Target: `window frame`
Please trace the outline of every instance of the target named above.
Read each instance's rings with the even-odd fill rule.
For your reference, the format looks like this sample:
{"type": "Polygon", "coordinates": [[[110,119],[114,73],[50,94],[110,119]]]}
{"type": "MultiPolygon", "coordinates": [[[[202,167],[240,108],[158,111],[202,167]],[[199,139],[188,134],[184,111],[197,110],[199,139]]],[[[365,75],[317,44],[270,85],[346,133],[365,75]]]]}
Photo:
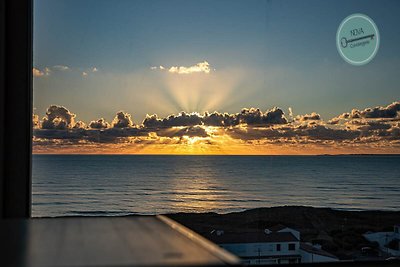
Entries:
{"type": "Polygon", "coordinates": [[[1,59],[0,70],[0,185],[0,218],[31,218],[31,192],[32,188],[31,177],[32,127],[32,60],[33,48],[32,44],[33,8],[33,0],[2,0],[0,4],[0,55],[1,59]]]}

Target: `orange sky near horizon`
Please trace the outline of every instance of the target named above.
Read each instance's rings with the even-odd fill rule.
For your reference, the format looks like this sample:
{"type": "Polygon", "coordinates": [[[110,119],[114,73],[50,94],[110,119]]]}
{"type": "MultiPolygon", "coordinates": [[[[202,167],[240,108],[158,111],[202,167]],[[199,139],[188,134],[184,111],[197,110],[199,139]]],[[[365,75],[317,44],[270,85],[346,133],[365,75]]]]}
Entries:
{"type": "Polygon", "coordinates": [[[400,147],[389,143],[383,144],[342,144],[332,142],[323,144],[299,144],[292,141],[282,142],[279,144],[263,144],[256,141],[248,141],[236,140],[229,137],[224,137],[222,141],[220,137],[214,139],[182,136],[182,138],[172,138],[169,142],[148,144],[142,144],[133,142],[110,144],[89,143],[75,144],[54,144],[49,146],[33,145],[33,154],[117,154],[170,155],[322,155],[359,154],[400,154],[400,147]]]}

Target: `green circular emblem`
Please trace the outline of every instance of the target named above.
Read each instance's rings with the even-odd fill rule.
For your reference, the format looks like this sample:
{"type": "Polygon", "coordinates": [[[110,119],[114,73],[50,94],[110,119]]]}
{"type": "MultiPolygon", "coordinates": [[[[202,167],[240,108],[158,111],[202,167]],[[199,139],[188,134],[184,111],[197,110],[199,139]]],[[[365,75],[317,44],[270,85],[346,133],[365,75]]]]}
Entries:
{"type": "Polygon", "coordinates": [[[344,19],[339,26],[336,36],[336,44],[339,53],[345,61],[353,65],[357,65],[358,66],[366,64],[372,60],[378,51],[380,39],[378,28],[371,18],[363,14],[352,14],[344,19]]]}

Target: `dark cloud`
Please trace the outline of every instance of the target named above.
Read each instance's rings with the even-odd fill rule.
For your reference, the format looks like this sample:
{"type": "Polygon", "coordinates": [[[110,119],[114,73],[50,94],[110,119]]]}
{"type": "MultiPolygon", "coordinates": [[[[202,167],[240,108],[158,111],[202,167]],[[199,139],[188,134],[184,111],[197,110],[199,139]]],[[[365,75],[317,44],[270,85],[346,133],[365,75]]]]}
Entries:
{"type": "Polygon", "coordinates": [[[390,124],[383,121],[371,121],[354,119],[346,123],[346,125],[353,125],[358,127],[358,129],[366,131],[374,130],[387,129],[391,128],[391,126],[390,124]]]}
{"type": "Polygon", "coordinates": [[[66,130],[58,129],[36,129],[38,130],[34,130],[34,137],[37,138],[50,139],[71,140],[80,140],[85,139],[85,135],[86,131],[83,129],[70,129],[66,130]]]}
{"type": "Polygon", "coordinates": [[[203,123],[208,126],[221,127],[226,127],[233,126],[238,124],[237,114],[222,113],[216,112],[211,113],[206,112],[204,115],[203,119],[203,123]]]}
{"type": "Polygon", "coordinates": [[[387,132],[388,132],[390,137],[394,140],[399,140],[400,138],[400,123],[396,123],[398,124],[392,126],[387,132]]]}
{"type": "Polygon", "coordinates": [[[45,129],[63,129],[72,128],[74,124],[74,119],[76,115],[72,113],[67,109],[65,107],[61,106],[51,105],[47,110],[46,115],[43,119],[42,124],[42,128],[45,129]]]}
{"type": "Polygon", "coordinates": [[[202,121],[202,116],[197,113],[190,113],[182,112],[177,115],[171,115],[166,118],[162,119],[158,118],[159,117],[155,114],[151,115],[147,115],[142,124],[143,124],[144,127],[155,128],[177,127],[182,126],[194,126],[203,124],[202,121]]]}
{"type": "Polygon", "coordinates": [[[279,108],[274,107],[276,108],[274,108],[263,113],[258,109],[253,108],[249,109],[242,109],[241,113],[237,114],[240,123],[244,123],[248,125],[264,125],[281,124],[285,124],[288,122],[284,115],[284,112],[279,108]]]}
{"type": "Polygon", "coordinates": [[[87,128],[86,122],[85,124],[83,121],[77,121],[73,127],[75,129],[83,129],[87,128]]]}
{"type": "Polygon", "coordinates": [[[115,119],[114,117],[113,126],[115,128],[123,128],[132,127],[133,125],[133,123],[131,119],[131,115],[122,111],[121,111],[117,113],[115,119]]]}
{"type": "Polygon", "coordinates": [[[167,137],[171,138],[175,137],[179,137],[179,138],[184,136],[191,137],[201,137],[206,138],[204,137],[209,137],[209,135],[203,127],[199,126],[188,126],[190,127],[186,127],[177,129],[166,129],[168,128],[161,129],[156,132],[157,136],[163,137],[167,137]]]}
{"type": "Polygon", "coordinates": [[[317,120],[321,120],[321,118],[320,114],[313,112],[310,114],[300,115],[296,116],[296,120],[299,121],[304,121],[317,120]]]}
{"type": "Polygon", "coordinates": [[[89,125],[90,128],[95,129],[105,129],[110,127],[110,124],[107,122],[102,118],[101,118],[96,121],[91,121],[89,125]]]}
{"type": "Polygon", "coordinates": [[[360,136],[360,131],[356,130],[338,129],[334,129],[321,125],[312,125],[314,126],[303,129],[300,129],[296,130],[296,135],[301,136],[307,137],[312,139],[325,140],[332,140],[336,141],[345,140],[351,140],[356,138],[360,136]]]}
{"type": "Polygon", "coordinates": [[[100,130],[96,129],[86,130],[84,133],[84,139],[91,142],[109,143],[112,142],[116,143],[117,142],[124,142],[126,138],[130,137],[143,136],[148,136],[147,132],[143,132],[142,130],[135,128],[108,128],[106,129],[102,129],[100,130]]]}
{"type": "Polygon", "coordinates": [[[301,139],[301,138],[317,140],[333,140],[337,141],[346,140],[351,140],[356,138],[360,136],[361,132],[357,130],[337,129],[333,129],[322,125],[314,124],[312,125],[307,125],[297,126],[291,125],[287,127],[275,128],[249,128],[245,129],[239,128],[228,129],[227,132],[231,137],[238,139],[246,140],[269,139],[301,139]]]}
{"type": "Polygon", "coordinates": [[[285,130],[280,130],[271,128],[249,127],[245,128],[239,127],[233,127],[226,130],[226,133],[233,138],[247,141],[250,140],[269,139],[290,138],[295,136],[293,131],[291,127],[289,127],[285,130]]]}
{"type": "Polygon", "coordinates": [[[226,127],[235,126],[240,124],[244,124],[258,126],[263,126],[277,124],[284,124],[288,122],[284,115],[284,112],[278,108],[274,108],[263,113],[260,109],[252,108],[249,109],[245,108],[239,113],[233,114],[214,112],[210,114],[207,112],[202,115],[198,113],[190,113],[182,112],[177,115],[171,115],[165,118],[158,118],[157,114],[151,115],[147,115],[142,124],[145,127],[158,128],[169,127],[190,126],[203,125],[207,126],[226,127]]]}
{"type": "Polygon", "coordinates": [[[138,128],[103,128],[99,129],[93,128],[74,128],[65,130],[59,129],[34,129],[34,137],[37,138],[48,139],[71,140],[77,140],[93,142],[99,142],[103,143],[110,142],[115,142],[116,140],[130,137],[143,136],[148,136],[148,131],[138,128]]]}
{"type": "Polygon", "coordinates": [[[400,102],[398,101],[392,103],[385,107],[379,106],[372,108],[367,108],[363,110],[354,109],[350,112],[341,114],[336,118],[343,119],[354,119],[367,118],[371,119],[378,118],[394,118],[398,117],[398,113],[400,110],[400,102]]]}

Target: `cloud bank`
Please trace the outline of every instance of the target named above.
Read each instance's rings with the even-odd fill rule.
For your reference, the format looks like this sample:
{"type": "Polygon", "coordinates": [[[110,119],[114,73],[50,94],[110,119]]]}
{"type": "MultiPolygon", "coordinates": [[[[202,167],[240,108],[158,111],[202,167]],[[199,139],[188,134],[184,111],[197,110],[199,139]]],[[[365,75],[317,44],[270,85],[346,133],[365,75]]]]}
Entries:
{"type": "Polygon", "coordinates": [[[344,113],[333,119],[360,119],[362,118],[371,119],[384,118],[382,119],[391,118],[395,118],[399,116],[398,112],[400,111],[400,102],[393,102],[385,107],[379,106],[372,108],[367,108],[363,110],[354,109],[350,112],[344,113]]]}
{"type": "Polygon", "coordinates": [[[47,110],[46,115],[41,121],[37,115],[33,116],[34,127],[34,148],[38,151],[44,151],[48,148],[62,147],[66,148],[95,146],[99,149],[106,145],[120,145],[124,144],[128,147],[143,147],[159,145],[163,148],[170,146],[178,146],[183,145],[200,147],[206,151],[210,148],[236,146],[252,148],[267,146],[301,148],[303,152],[312,147],[324,148],[328,147],[337,149],[350,148],[354,151],[359,148],[382,149],[400,152],[400,117],[399,112],[400,102],[395,102],[389,105],[360,110],[354,109],[348,113],[344,113],[326,122],[316,112],[297,116],[292,120],[287,119],[282,109],[276,107],[263,111],[258,108],[245,108],[237,113],[206,112],[202,114],[182,112],[164,117],[160,117],[156,114],[148,115],[142,121],[135,124],[130,114],[123,111],[117,112],[112,122],[108,123],[102,118],[94,120],[87,124],[81,121],[74,122],[77,115],[62,106],[52,105],[47,110]]]}

